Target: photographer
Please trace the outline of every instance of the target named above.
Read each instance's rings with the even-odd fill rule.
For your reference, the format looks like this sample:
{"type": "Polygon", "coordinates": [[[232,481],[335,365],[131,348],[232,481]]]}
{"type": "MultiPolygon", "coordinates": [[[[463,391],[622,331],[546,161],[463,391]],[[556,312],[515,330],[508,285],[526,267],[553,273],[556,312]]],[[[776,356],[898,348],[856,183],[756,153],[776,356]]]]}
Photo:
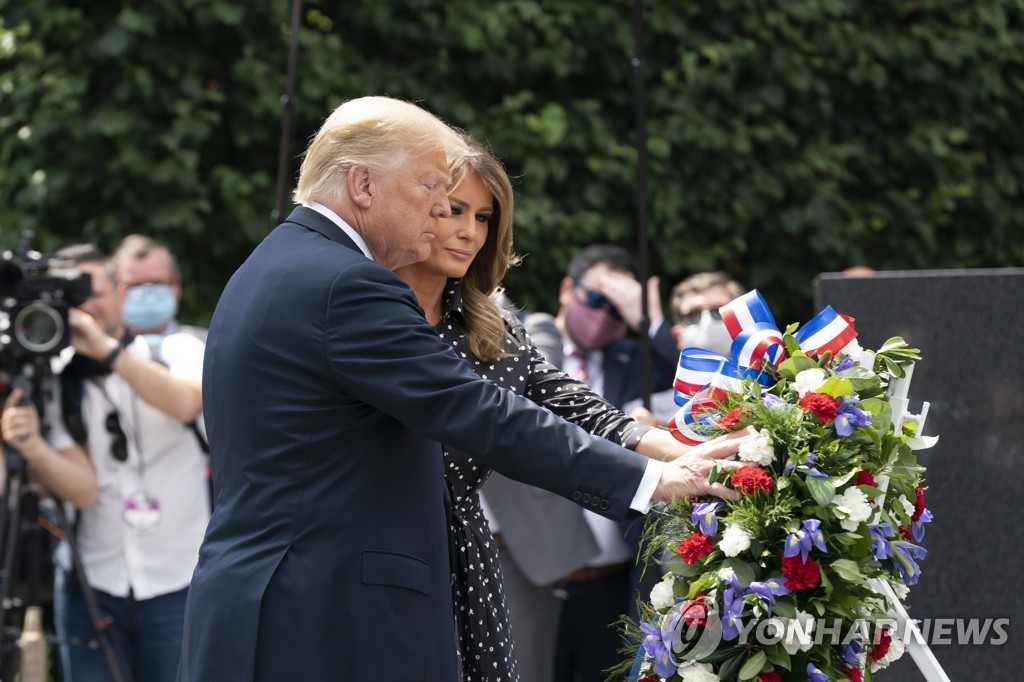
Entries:
{"type": "MultiPolygon", "coordinates": [[[[113,638],[123,673],[133,679],[151,681],[173,680],[177,670],[186,593],[210,513],[204,454],[187,424],[201,412],[202,341],[186,335],[171,335],[165,344],[164,365],[155,361],[145,340],[130,333],[122,320],[121,304],[110,262],[91,244],[62,249],[57,255],[92,277],[92,296],[77,309],[69,310],[70,343],[76,353],[60,374],[61,418],[52,420],[48,449],[85,455],[91,464],[94,505],[86,495],[71,496],[73,479],[81,475],[67,467],[48,481],[48,487],[80,506],[75,532],[84,570],[102,614],[112,620],[113,638]]],[[[59,552],[55,594],[55,618],[59,636],[84,641],[95,640],[94,625],[65,551],[59,552]]],[[[63,644],[61,650],[66,680],[110,680],[110,671],[102,653],[96,649],[63,644]]],[[[23,435],[25,415],[12,415],[12,439],[23,435]]],[[[9,417],[4,411],[5,437],[9,417]]]]}

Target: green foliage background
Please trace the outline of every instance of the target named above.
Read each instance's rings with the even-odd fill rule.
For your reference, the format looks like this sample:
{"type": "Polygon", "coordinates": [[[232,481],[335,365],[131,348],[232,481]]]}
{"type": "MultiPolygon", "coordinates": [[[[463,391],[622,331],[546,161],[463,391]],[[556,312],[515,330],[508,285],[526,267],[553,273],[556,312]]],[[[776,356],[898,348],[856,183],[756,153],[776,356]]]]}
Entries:
{"type": "MultiPolygon", "coordinates": [[[[899,0],[889,3],[825,0],[762,2],[758,0],[643,0],[651,273],[662,276],[662,290],[693,271],[720,267],[764,292],[781,323],[810,316],[813,276],[859,263],[882,269],[1024,266],[1024,2],[1020,0],[899,0]]],[[[282,0],[156,0],[114,3],[0,0],[0,246],[10,248],[25,227],[37,230],[36,246],[45,252],[72,241],[91,240],[109,249],[127,232],[144,232],[160,238],[180,255],[186,280],[183,320],[202,323],[209,317],[224,282],[271,226],[291,4],[282,0]]],[[[635,248],[636,180],[632,1],[312,0],[303,3],[300,62],[292,148],[296,158],[331,108],[354,95],[383,94],[411,99],[487,141],[505,161],[517,187],[516,248],[527,259],[508,279],[511,297],[522,306],[551,310],[564,265],[579,246],[600,241],[635,248]]]]}

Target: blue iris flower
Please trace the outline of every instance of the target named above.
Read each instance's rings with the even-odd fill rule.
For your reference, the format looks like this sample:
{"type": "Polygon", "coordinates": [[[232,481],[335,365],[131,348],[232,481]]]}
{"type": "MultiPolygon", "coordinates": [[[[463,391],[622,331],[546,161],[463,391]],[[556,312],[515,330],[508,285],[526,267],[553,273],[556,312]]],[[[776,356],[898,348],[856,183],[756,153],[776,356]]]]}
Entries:
{"type": "Polygon", "coordinates": [[[676,645],[681,644],[682,636],[682,627],[684,623],[683,614],[680,609],[674,609],[674,613],[667,626],[663,627],[660,634],[662,639],[671,650],[676,645]]]}
{"type": "Polygon", "coordinates": [[[728,585],[737,592],[742,593],[743,591],[743,586],[735,572],[731,567],[726,567],[718,570],[718,576],[719,580],[728,585]]]}
{"type": "Polygon", "coordinates": [[[784,553],[784,557],[790,557],[800,554],[802,559],[802,563],[806,563],[810,551],[813,545],[823,552],[827,552],[822,531],[820,529],[821,521],[816,519],[808,519],[803,522],[802,528],[787,537],[784,553]]]}
{"type": "Polygon", "coordinates": [[[775,589],[770,581],[761,582],[755,581],[749,584],[745,594],[753,594],[757,596],[766,603],[768,616],[772,616],[772,607],[776,602],[775,596],[781,593],[775,590],[780,587],[784,590],[781,594],[789,593],[777,580],[773,582],[777,586],[775,589]]]}
{"type": "Polygon", "coordinates": [[[828,476],[820,472],[812,465],[816,463],[817,457],[813,452],[807,455],[808,464],[794,464],[792,461],[787,464],[783,471],[783,476],[788,476],[795,470],[800,471],[814,478],[821,479],[826,479],[828,476]]]}
{"type": "Polygon", "coordinates": [[[891,557],[892,553],[889,538],[895,536],[890,524],[885,522],[868,526],[872,541],[871,552],[873,559],[880,560],[891,557]]]}
{"type": "Polygon", "coordinates": [[[676,672],[677,666],[667,645],[661,638],[661,630],[656,626],[646,623],[641,623],[640,627],[645,634],[642,645],[646,653],[653,659],[656,672],[663,677],[669,677],[676,672]]]}
{"type": "Polygon", "coordinates": [[[905,584],[909,586],[917,583],[922,571],[916,561],[925,558],[928,550],[918,545],[903,541],[891,541],[893,563],[898,570],[905,584]]]}
{"type": "Polygon", "coordinates": [[[847,356],[836,366],[835,371],[838,373],[849,369],[854,366],[854,362],[851,357],[847,356]]]}
{"type": "Polygon", "coordinates": [[[731,587],[724,591],[723,596],[725,606],[722,617],[722,636],[725,641],[730,641],[738,639],[743,626],[742,619],[742,615],[745,605],[744,597],[731,587]]]}
{"type": "Polygon", "coordinates": [[[702,534],[708,537],[715,535],[718,527],[717,511],[723,507],[723,502],[707,502],[695,505],[691,517],[691,521],[694,525],[698,525],[702,534]]]}
{"type": "Polygon", "coordinates": [[[858,656],[863,650],[862,644],[858,638],[854,638],[847,644],[843,645],[842,649],[845,662],[852,668],[857,667],[859,662],[858,660],[858,656]]]}
{"type": "Polygon", "coordinates": [[[828,677],[812,663],[807,663],[807,671],[808,677],[811,682],[828,682],[828,677]]]}
{"type": "Polygon", "coordinates": [[[829,477],[822,473],[815,468],[811,466],[804,464],[795,465],[793,462],[789,462],[784,469],[783,475],[790,475],[795,470],[802,472],[809,476],[819,479],[825,479],[829,477]]]}
{"type": "Polygon", "coordinates": [[[858,397],[843,397],[841,400],[841,405],[836,414],[834,422],[837,435],[845,437],[851,435],[853,427],[861,427],[868,426],[871,422],[871,417],[870,413],[861,410],[854,405],[860,401],[858,397]]]}
{"type": "Polygon", "coordinates": [[[911,525],[911,531],[914,541],[918,543],[922,542],[925,534],[924,524],[932,521],[933,517],[931,512],[926,507],[917,521],[913,521],[911,525]]]}
{"type": "Polygon", "coordinates": [[[784,410],[788,408],[787,403],[782,398],[770,393],[765,393],[762,399],[764,404],[768,407],[774,410],[784,410]]]}
{"type": "Polygon", "coordinates": [[[784,586],[783,581],[778,578],[771,577],[766,579],[763,584],[767,585],[773,595],[780,596],[790,594],[790,590],[784,586]]]}

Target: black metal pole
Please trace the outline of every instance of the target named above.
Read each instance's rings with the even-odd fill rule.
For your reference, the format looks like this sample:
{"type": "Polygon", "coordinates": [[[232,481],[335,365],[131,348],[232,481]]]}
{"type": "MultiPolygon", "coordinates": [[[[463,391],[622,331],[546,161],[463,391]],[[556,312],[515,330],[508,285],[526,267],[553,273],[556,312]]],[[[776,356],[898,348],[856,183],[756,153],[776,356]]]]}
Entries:
{"type": "Polygon", "coordinates": [[[299,48],[299,36],[302,0],[293,0],[292,5],[286,80],[286,93],[281,97],[282,125],[279,146],[276,201],[271,220],[271,228],[276,227],[284,220],[285,208],[289,186],[290,152],[290,143],[294,105],[295,82],[299,48]]]}
{"type": "Polygon", "coordinates": [[[645,67],[642,36],[642,13],[641,0],[634,0],[633,23],[635,55],[631,61],[633,70],[637,160],[636,181],[636,219],[638,275],[641,285],[641,313],[639,333],[640,340],[642,377],[641,396],[644,407],[650,410],[652,386],[650,323],[648,312],[649,301],[648,296],[647,281],[649,277],[649,255],[648,251],[646,178],[647,164],[645,122],[646,115],[644,77],[645,67]]]}

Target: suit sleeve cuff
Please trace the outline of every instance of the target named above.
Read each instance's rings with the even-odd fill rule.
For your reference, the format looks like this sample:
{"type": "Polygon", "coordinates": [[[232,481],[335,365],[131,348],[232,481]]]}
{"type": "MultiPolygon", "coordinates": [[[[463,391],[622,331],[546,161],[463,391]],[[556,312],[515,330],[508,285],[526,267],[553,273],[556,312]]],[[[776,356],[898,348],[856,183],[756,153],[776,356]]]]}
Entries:
{"type": "Polygon", "coordinates": [[[641,513],[647,513],[650,509],[652,504],[651,499],[660,480],[666,463],[661,461],[650,459],[647,463],[647,467],[632,501],[629,507],[641,513]]]}

